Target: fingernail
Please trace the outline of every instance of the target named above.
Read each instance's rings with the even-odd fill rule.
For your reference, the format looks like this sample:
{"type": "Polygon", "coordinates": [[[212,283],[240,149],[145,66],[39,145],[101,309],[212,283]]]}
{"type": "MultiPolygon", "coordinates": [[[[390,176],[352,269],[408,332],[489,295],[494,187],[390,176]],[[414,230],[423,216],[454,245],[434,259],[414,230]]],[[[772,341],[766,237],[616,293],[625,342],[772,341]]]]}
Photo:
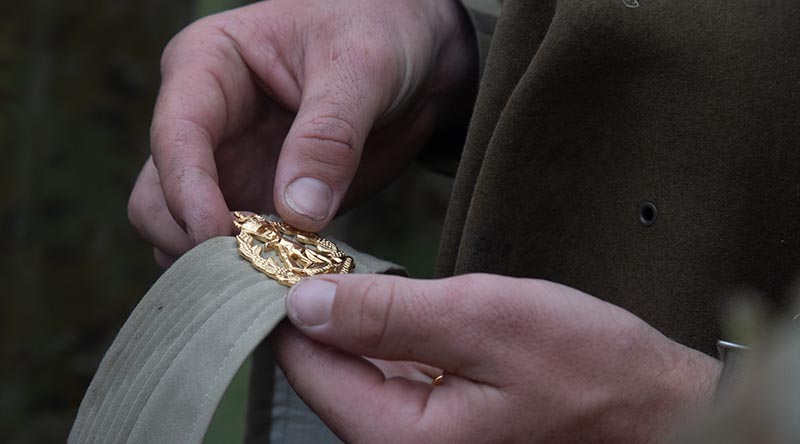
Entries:
{"type": "Polygon", "coordinates": [[[287,296],[289,317],[294,320],[307,327],[312,327],[325,324],[329,320],[337,287],[335,283],[321,279],[311,279],[295,284],[292,288],[287,296]]]}
{"type": "Polygon", "coordinates": [[[332,204],[333,192],[331,188],[325,183],[315,178],[307,177],[300,177],[289,184],[285,192],[285,199],[286,203],[294,212],[317,221],[325,219],[328,215],[332,204]]]}

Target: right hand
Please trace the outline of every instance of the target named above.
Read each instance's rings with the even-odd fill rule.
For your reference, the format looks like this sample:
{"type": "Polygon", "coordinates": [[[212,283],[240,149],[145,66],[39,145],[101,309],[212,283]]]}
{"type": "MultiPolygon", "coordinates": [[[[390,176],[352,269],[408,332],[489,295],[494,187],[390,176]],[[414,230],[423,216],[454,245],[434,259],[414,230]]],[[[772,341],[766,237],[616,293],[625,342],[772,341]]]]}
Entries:
{"type": "Polygon", "coordinates": [[[129,200],[129,217],[136,230],[155,247],[157,261],[164,266],[206,238],[232,233],[230,209],[277,213],[295,227],[318,232],[329,223],[345,200],[358,201],[395,178],[413,160],[431,133],[470,88],[475,66],[474,41],[455,0],[270,0],[205,18],[184,29],[167,45],[162,58],[162,84],[151,125],[151,158],[146,162],[129,200]]]}

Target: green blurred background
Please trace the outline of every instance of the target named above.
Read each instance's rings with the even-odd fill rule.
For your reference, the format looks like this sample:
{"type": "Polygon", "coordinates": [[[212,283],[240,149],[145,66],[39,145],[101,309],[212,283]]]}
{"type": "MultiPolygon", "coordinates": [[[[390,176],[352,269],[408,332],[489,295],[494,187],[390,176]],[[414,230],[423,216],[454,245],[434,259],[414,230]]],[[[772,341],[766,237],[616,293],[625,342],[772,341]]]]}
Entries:
{"type": "MultiPolygon", "coordinates": [[[[161,50],[172,35],[198,17],[239,5],[244,2],[218,0],[176,1],[132,0],[34,0],[23,2],[5,0],[0,7],[0,242],[2,249],[0,307],[0,443],[63,443],[83,394],[103,353],[132,308],[159,275],[148,246],[140,241],[127,222],[126,200],[138,170],[148,154],[148,123],[159,83],[158,64],[161,50]]],[[[338,220],[332,232],[360,249],[408,266],[412,276],[430,277],[451,179],[415,168],[376,198],[338,220]]],[[[245,378],[239,376],[227,396],[206,442],[234,442],[241,428],[245,378]]]]}

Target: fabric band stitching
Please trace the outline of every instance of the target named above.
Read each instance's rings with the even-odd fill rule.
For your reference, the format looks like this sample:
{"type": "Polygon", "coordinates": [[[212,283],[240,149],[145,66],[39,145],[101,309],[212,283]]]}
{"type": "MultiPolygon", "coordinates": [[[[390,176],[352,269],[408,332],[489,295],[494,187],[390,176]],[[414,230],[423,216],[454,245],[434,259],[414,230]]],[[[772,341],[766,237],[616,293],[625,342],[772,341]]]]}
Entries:
{"type": "Polygon", "coordinates": [[[200,405],[197,410],[194,420],[192,424],[190,436],[194,439],[197,431],[196,429],[202,410],[206,403],[209,394],[216,386],[222,369],[230,358],[232,352],[238,345],[241,340],[255,325],[267,312],[269,309],[277,303],[283,301],[283,298],[279,298],[267,304],[261,312],[247,328],[244,332],[241,333],[234,343],[228,350],[220,365],[218,367],[212,382],[207,390],[204,394],[200,405]]]}

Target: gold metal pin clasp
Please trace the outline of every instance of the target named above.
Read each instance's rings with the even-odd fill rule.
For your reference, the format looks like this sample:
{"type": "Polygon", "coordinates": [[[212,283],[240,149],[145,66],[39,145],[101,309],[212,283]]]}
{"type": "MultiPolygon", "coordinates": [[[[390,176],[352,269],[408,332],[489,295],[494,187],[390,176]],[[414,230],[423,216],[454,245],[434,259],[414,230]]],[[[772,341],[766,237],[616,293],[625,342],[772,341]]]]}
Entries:
{"type": "Polygon", "coordinates": [[[353,259],[347,255],[332,242],[315,234],[299,230],[283,222],[269,220],[259,215],[246,215],[236,212],[234,223],[241,232],[236,237],[240,254],[251,263],[253,267],[285,286],[292,286],[304,277],[322,274],[346,274],[353,270],[355,266],[353,259]]]}

